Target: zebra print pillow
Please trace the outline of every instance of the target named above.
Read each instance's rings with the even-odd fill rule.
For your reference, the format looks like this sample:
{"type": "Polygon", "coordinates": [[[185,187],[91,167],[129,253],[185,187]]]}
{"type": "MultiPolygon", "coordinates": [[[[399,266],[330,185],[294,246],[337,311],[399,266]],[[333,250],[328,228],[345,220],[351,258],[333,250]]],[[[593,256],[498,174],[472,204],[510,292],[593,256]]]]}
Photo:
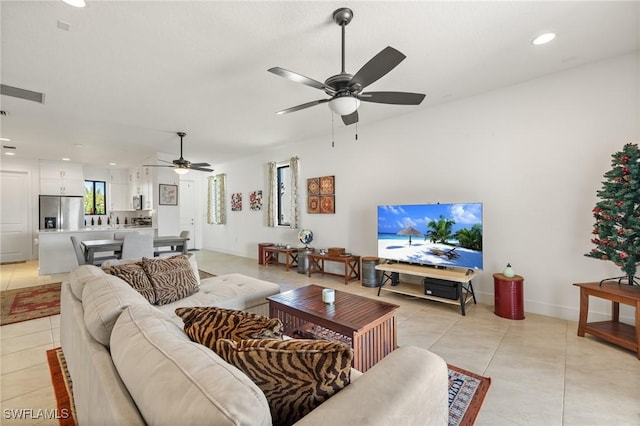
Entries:
{"type": "Polygon", "coordinates": [[[129,263],[120,265],[110,266],[109,273],[122,279],[126,282],[148,300],[151,304],[155,304],[156,298],[154,289],[150,281],[140,263],[129,263]]]}
{"type": "Polygon", "coordinates": [[[175,309],[176,314],[184,321],[184,330],[191,340],[206,346],[213,350],[215,346],[215,341],[223,338],[237,340],[252,338],[271,338],[282,339],[283,324],[279,319],[266,317],[241,311],[211,307],[186,307],[175,309]]]}
{"type": "Polygon", "coordinates": [[[154,289],[156,301],[156,305],[163,305],[177,301],[190,295],[198,291],[198,284],[190,264],[186,256],[182,255],[168,258],[156,258],[152,259],[146,258],[142,258],[142,267],[147,275],[154,289]]]}
{"type": "Polygon", "coordinates": [[[277,340],[247,339],[238,342],[228,339],[220,339],[215,342],[215,351],[226,361],[244,372],[264,393],[268,401],[274,425],[292,425],[350,383],[350,372],[353,355],[353,350],[345,345],[328,341],[294,339],[281,341],[277,340]]]}

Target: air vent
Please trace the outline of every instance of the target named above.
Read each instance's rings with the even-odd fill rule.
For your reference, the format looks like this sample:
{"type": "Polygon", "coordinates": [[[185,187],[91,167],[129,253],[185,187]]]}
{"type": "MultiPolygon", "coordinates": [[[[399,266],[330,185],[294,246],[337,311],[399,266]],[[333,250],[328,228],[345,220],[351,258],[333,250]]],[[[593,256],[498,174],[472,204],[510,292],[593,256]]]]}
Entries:
{"type": "Polygon", "coordinates": [[[45,94],[24,89],[14,87],[2,84],[0,84],[0,94],[40,103],[44,103],[44,95],[45,94]]]}
{"type": "Polygon", "coordinates": [[[3,149],[11,149],[13,150],[18,149],[14,146],[3,145],[3,149]]]}

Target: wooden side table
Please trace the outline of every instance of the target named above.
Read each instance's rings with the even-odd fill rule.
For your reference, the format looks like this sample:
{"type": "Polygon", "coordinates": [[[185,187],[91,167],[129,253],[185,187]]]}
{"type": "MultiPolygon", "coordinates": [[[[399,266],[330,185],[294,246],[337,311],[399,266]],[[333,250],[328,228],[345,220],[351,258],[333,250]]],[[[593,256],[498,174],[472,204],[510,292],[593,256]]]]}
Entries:
{"type": "Polygon", "coordinates": [[[640,360],[640,287],[623,284],[605,282],[601,284],[597,283],[575,283],[574,285],[580,288],[580,315],[577,335],[583,337],[587,333],[635,352],[640,360]],[[587,323],[589,302],[589,295],[612,301],[612,319],[608,321],[595,322],[587,323]],[[619,322],[619,303],[621,303],[635,307],[635,327],[624,323],[619,322]]]}
{"type": "Polygon", "coordinates": [[[348,255],[350,256],[343,255],[315,254],[314,253],[306,255],[310,261],[308,271],[309,278],[314,273],[321,273],[323,274],[344,277],[345,285],[350,281],[360,279],[360,256],[348,255]],[[327,272],[325,270],[325,261],[344,263],[344,275],[327,272]]]}
{"type": "Polygon", "coordinates": [[[283,254],[285,258],[285,267],[287,271],[292,267],[297,266],[298,248],[284,248],[273,246],[263,247],[264,258],[263,261],[264,266],[268,266],[270,264],[279,264],[279,254],[283,254]]]}

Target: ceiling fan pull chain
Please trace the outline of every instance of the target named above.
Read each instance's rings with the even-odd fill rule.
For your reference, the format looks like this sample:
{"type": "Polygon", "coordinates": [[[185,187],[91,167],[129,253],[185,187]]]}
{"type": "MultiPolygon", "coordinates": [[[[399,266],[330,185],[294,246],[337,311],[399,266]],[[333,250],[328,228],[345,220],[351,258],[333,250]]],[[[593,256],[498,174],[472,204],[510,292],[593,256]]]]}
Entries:
{"type": "Polygon", "coordinates": [[[357,142],[358,138],[358,122],[355,123],[356,125],[355,139],[357,142]]]}
{"type": "Polygon", "coordinates": [[[332,127],[332,148],[334,148],[335,143],[335,139],[334,122],[334,115],[335,114],[331,113],[332,127]]]}

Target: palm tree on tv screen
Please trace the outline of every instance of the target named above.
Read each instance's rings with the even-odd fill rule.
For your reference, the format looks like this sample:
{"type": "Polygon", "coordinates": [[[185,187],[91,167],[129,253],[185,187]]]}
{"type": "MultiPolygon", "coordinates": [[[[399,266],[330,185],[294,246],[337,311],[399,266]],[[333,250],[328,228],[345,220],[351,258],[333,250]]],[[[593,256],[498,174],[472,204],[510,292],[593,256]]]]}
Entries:
{"type": "Polygon", "coordinates": [[[440,215],[438,220],[432,220],[427,224],[428,228],[425,234],[425,239],[429,238],[433,242],[437,242],[441,243],[446,244],[448,239],[452,238],[452,228],[455,223],[454,220],[445,218],[443,215],[440,215]]]}
{"type": "Polygon", "coordinates": [[[480,251],[482,250],[482,229],[479,224],[475,224],[470,228],[465,228],[460,230],[456,232],[455,237],[458,240],[461,247],[466,248],[473,250],[480,251]]]}

